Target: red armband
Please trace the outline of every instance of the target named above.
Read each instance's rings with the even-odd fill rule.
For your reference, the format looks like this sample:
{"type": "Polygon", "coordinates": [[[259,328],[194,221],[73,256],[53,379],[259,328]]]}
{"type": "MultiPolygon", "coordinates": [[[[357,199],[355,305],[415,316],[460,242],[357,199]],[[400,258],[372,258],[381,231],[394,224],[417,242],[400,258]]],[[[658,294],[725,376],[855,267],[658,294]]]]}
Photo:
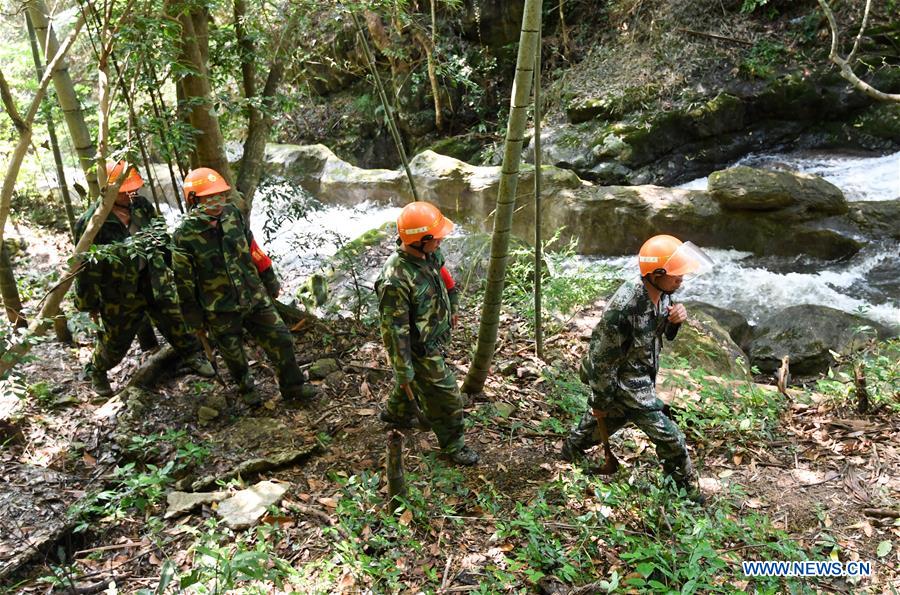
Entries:
{"type": "Polygon", "coordinates": [[[255,239],[252,239],[250,246],[250,250],[251,258],[259,273],[261,273],[268,269],[272,266],[272,261],[262,250],[258,245],[255,239]]]}
{"type": "Polygon", "coordinates": [[[448,291],[452,290],[455,286],[455,281],[448,270],[445,266],[440,269],[440,274],[445,286],[448,291]]]}

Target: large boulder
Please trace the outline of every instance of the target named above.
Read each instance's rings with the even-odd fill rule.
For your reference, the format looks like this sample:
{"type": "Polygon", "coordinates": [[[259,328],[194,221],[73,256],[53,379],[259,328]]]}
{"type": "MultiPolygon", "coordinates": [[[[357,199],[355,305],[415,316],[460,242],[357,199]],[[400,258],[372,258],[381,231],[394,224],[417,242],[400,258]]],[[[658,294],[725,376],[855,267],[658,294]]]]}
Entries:
{"type": "Polygon", "coordinates": [[[396,170],[359,168],[339,158],[329,149],[323,145],[268,144],[266,148],[266,173],[291,180],[316,196],[320,201],[331,204],[355,205],[368,200],[383,204],[403,204],[410,195],[408,183],[403,172],[396,170]]]}
{"type": "Polygon", "coordinates": [[[665,343],[664,353],[674,358],[676,362],[687,361],[691,369],[701,369],[715,376],[751,380],[748,357],[732,339],[726,329],[710,315],[700,310],[690,312],[688,320],[681,326],[675,341],[665,343]]]}
{"type": "Polygon", "coordinates": [[[800,224],[780,217],[748,212],[727,212],[705,192],[648,185],[640,186],[583,186],[574,190],[564,190],[547,202],[544,220],[549,233],[561,228],[564,241],[577,236],[579,253],[616,255],[636,252],[647,236],[666,232],[690,240],[700,245],[749,251],[759,255],[780,255],[791,256],[802,254],[829,260],[851,256],[859,250],[862,243],[835,230],[818,227],[816,223],[800,224]]]}
{"type": "Polygon", "coordinates": [[[747,320],[743,315],[736,311],[702,302],[692,301],[686,301],[684,304],[688,311],[689,317],[695,315],[695,313],[701,313],[714,319],[721,327],[727,331],[734,343],[744,349],[746,345],[751,337],[752,329],[747,320]]]}
{"type": "Polygon", "coordinates": [[[773,171],[741,166],[711,173],[708,182],[708,190],[711,196],[718,201],[723,208],[730,211],[789,211],[778,213],[781,218],[789,214],[794,218],[798,217],[805,218],[818,215],[832,215],[846,213],[848,209],[846,201],[840,189],[818,176],[786,171],[773,171]]]}
{"type": "Polygon", "coordinates": [[[808,377],[825,372],[835,361],[831,353],[848,354],[864,346],[867,341],[873,337],[884,338],[892,334],[890,330],[873,321],[826,306],[812,305],[800,305],[790,307],[776,313],[761,321],[755,330],[749,348],[750,362],[764,372],[772,372],[780,366],[782,356],[790,355],[790,370],[795,376],[808,377]]]}
{"type": "MultiPolygon", "coordinates": [[[[670,233],[709,247],[733,248],[761,255],[795,256],[800,254],[830,260],[854,255],[862,245],[857,239],[859,225],[830,214],[842,209],[831,199],[819,200],[814,192],[804,190],[794,197],[795,205],[774,211],[728,210],[706,192],[648,185],[632,186],[599,186],[583,181],[570,170],[543,165],[543,231],[546,238],[561,230],[563,242],[577,237],[579,253],[615,255],[634,253],[649,234],[670,233]]],[[[291,179],[316,195],[319,200],[328,204],[356,205],[365,201],[398,205],[406,204],[413,198],[405,172],[401,170],[360,169],[340,159],[323,146],[272,145],[267,152],[269,172],[291,179]]],[[[476,166],[427,150],[415,156],[409,165],[420,199],[435,203],[449,217],[478,231],[491,231],[501,175],[499,166],[476,166]]],[[[532,239],[534,223],[534,166],[522,165],[517,182],[513,233],[523,238],[532,239]]],[[[764,174],[747,180],[748,185],[768,178],[764,174]]]]}

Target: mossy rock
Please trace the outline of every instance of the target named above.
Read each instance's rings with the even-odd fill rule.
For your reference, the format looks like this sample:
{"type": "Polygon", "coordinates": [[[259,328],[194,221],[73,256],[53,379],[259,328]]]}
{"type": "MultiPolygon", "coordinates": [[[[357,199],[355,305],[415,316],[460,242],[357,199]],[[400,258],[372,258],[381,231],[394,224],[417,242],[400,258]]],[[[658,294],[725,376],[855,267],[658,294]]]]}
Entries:
{"type": "Polygon", "coordinates": [[[470,135],[462,135],[439,140],[426,148],[438,154],[449,156],[468,163],[475,163],[477,157],[483,148],[485,143],[477,139],[470,135]]]}
{"type": "Polygon", "coordinates": [[[744,166],[739,166],[711,173],[708,180],[708,188],[711,195],[727,210],[772,211],[795,207],[806,213],[818,213],[830,215],[846,213],[847,203],[841,190],[818,176],[786,171],[774,171],[744,166]]]}
{"type": "Polygon", "coordinates": [[[734,343],[744,349],[745,344],[748,342],[751,336],[752,330],[747,320],[743,315],[736,311],[706,303],[693,301],[683,302],[688,310],[689,316],[693,316],[695,312],[702,313],[712,318],[727,331],[734,343]]]}
{"type": "Polygon", "coordinates": [[[726,329],[710,315],[700,310],[694,310],[689,313],[689,318],[681,327],[675,340],[671,342],[665,342],[665,352],[672,357],[687,360],[692,368],[701,369],[716,376],[746,380],[750,380],[749,358],[733,340],[726,329]]]}
{"type": "Polygon", "coordinates": [[[783,356],[790,355],[790,369],[797,377],[810,377],[827,371],[835,362],[831,351],[847,355],[865,346],[871,338],[886,338],[896,334],[882,325],[862,317],[825,306],[813,305],[800,305],[790,307],[776,313],[761,321],[755,331],[748,350],[752,363],[764,372],[772,372],[779,367],[783,356]]]}
{"type": "Polygon", "coordinates": [[[723,93],[708,102],[704,106],[688,113],[694,134],[700,138],[720,135],[743,128],[745,117],[745,105],[739,98],[723,93]]]}

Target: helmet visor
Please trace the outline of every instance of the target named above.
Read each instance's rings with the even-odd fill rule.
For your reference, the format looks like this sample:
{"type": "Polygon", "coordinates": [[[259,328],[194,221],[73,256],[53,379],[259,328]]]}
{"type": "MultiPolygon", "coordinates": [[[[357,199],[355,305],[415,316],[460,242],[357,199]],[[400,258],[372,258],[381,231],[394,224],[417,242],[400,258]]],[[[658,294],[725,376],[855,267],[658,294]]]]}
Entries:
{"type": "Polygon", "coordinates": [[[714,262],[709,256],[693,243],[688,241],[679,246],[665,264],[664,268],[667,275],[674,276],[684,276],[691,278],[698,276],[710,271],[714,266],[714,262]]]}

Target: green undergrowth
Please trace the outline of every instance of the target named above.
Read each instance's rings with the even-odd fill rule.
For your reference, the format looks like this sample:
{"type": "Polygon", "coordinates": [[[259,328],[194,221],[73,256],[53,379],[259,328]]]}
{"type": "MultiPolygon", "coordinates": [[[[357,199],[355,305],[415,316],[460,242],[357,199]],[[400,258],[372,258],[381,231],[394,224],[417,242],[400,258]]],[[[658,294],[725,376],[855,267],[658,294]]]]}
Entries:
{"type": "Polygon", "coordinates": [[[886,411],[892,413],[900,413],[900,337],[882,341],[873,341],[863,350],[851,356],[840,358],[837,369],[831,368],[826,376],[817,381],[816,390],[831,398],[836,405],[857,408],[859,404],[859,390],[854,372],[858,368],[865,381],[865,389],[868,396],[869,411],[886,411]]]}
{"type": "MultiPolygon", "coordinates": [[[[543,244],[544,265],[541,276],[542,293],[541,297],[545,332],[551,334],[560,331],[577,311],[604,296],[611,295],[621,280],[620,271],[607,265],[581,260],[576,255],[577,238],[573,238],[566,246],[558,246],[560,229],[552,238],[543,244]]],[[[519,314],[528,322],[530,329],[533,325],[535,312],[534,289],[535,268],[533,247],[519,247],[510,251],[503,294],[503,303],[506,308],[519,314]]],[[[476,303],[481,303],[483,293],[475,297],[476,303]]]]}
{"type": "Polygon", "coordinates": [[[732,446],[757,444],[774,438],[782,415],[788,405],[785,398],[776,390],[763,388],[749,381],[710,376],[705,370],[693,367],[683,358],[663,356],[663,367],[677,370],[689,370],[685,376],[674,374],[667,379],[666,388],[673,390],[679,395],[672,407],[672,415],[691,442],[706,443],[717,440],[726,441],[732,446]]]}
{"type": "MultiPolygon", "coordinates": [[[[342,496],[337,505],[338,528],[331,530],[334,546],[331,556],[291,571],[293,587],[324,593],[341,584],[387,593],[405,591],[435,592],[442,583],[443,563],[451,549],[457,564],[462,558],[470,562],[462,572],[454,565],[455,584],[472,584],[474,593],[532,593],[546,576],[573,586],[603,579],[599,590],[637,589],[643,592],[739,592],[734,583],[743,579],[739,564],[752,549],[754,559],[804,559],[806,554],[762,514],[739,514],[730,496],[701,509],[687,500],[656,473],[610,482],[568,471],[542,484],[526,501],[517,494],[505,493],[482,475],[476,489],[459,472],[428,456],[422,473],[407,473],[409,503],[392,515],[383,510],[383,478],[377,472],[340,477],[342,496]],[[448,546],[434,550],[434,542],[444,539],[448,546]]],[[[774,578],[753,580],[752,589],[763,594],[803,590],[774,578]]]]}
{"type": "Polygon", "coordinates": [[[147,436],[133,435],[124,449],[125,458],[130,460],[116,466],[106,479],[105,487],[79,502],[69,510],[69,515],[76,521],[74,532],[80,532],[106,525],[113,525],[122,519],[137,516],[153,519],[158,526],[159,518],[154,516],[167,491],[180,475],[206,460],[210,453],[209,445],[194,443],[183,430],[172,430],[161,434],[154,434],[147,436]]]}

